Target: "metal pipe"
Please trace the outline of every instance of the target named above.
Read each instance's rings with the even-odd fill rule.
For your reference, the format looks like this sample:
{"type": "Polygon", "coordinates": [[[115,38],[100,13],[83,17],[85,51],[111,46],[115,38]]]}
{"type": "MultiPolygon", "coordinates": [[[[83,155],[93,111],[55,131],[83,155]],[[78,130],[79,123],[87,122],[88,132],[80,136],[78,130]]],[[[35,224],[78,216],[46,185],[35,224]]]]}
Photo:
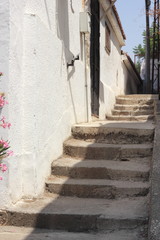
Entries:
{"type": "Polygon", "coordinates": [[[146,85],[145,90],[146,93],[150,93],[151,88],[150,83],[150,37],[149,22],[149,12],[150,2],[151,4],[150,0],[145,0],[146,14],[146,54],[145,58],[146,66],[145,81],[146,85]]]}
{"type": "Polygon", "coordinates": [[[156,43],[155,45],[156,39],[156,0],[154,0],[154,15],[153,30],[153,42],[152,57],[152,94],[154,91],[154,85],[155,71],[155,47],[156,43]]]}
{"type": "Polygon", "coordinates": [[[85,85],[86,99],[86,108],[87,122],[89,122],[89,113],[88,98],[88,86],[87,71],[87,57],[86,46],[85,33],[82,33],[83,38],[84,52],[84,69],[85,81],[85,85]]]}
{"type": "Polygon", "coordinates": [[[160,63],[159,65],[160,57],[160,33],[159,35],[160,29],[160,22],[159,15],[158,13],[160,8],[159,1],[159,0],[157,2],[157,23],[158,21],[157,25],[158,35],[157,44],[158,42],[157,52],[158,53],[157,56],[158,54],[157,58],[158,64],[157,81],[158,81],[157,86],[158,89],[157,89],[159,96],[160,99],[160,78],[159,80],[160,72],[160,63]]]}

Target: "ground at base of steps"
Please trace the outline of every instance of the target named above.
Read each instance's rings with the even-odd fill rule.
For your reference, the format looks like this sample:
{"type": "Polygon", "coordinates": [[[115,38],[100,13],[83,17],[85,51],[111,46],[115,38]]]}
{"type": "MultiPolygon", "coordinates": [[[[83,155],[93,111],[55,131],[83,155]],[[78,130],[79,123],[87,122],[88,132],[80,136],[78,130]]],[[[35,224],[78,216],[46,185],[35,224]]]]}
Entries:
{"type": "Polygon", "coordinates": [[[136,230],[120,231],[100,234],[96,233],[75,233],[56,231],[52,231],[44,229],[38,229],[18,227],[13,227],[1,226],[0,231],[0,240],[14,240],[12,239],[19,240],[83,240],[133,240],[139,240],[139,237],[141,237],[141,240],[147,239],[143,237],[143,233],[142,230],[136,230]]]}

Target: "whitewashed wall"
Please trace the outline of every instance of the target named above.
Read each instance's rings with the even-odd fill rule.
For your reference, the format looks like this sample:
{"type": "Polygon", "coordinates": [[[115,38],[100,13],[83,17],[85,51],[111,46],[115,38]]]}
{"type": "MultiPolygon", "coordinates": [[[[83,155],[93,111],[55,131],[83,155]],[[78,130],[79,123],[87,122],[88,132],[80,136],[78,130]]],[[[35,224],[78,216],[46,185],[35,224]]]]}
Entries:
{"type": "MultiPolygon", "coordinates": [[[[0,72],[4,72],[2,77],[0,77],[0,91],[3,92],[7,92],[8,90],[9,67],[9,42],[10,38],[9,27],[9,15],[10,17],[9,8],[9,0],[1,0],[0,3],[0,72]]],[[[0,181],[0,194],[1,192],[0,202],[2,206],[8,203],[9,201],[8,182],[8,173],[3,174],[1,172],[0,175],[1,176],[3,177],[3,181],[0,181]]],[[[5,140],[9,139],[8,138],[8,131],[4,131],[1,127],[0,129],[0,138],[2,138],[5,140]]],[[[0,110],[0,119],[2,115],[5,115],[7,119],[8,117],[8,108],[6,107],[2,110],[0,110]]]]}
{"type": "MultiPolygon", "coordinates": [[[[72,124],[76,122],[85,122],[87,118],[86,111],[86,100],[84,76],[84,63],[81,59],[75,62],[75,67],[70,67],[67,69],[66,64],[71,60],[73,55],[81,54],[81,37],[79,31],[79,13],[81,10],[81,2],[73,0],[71,5],[70,0],[59,0],[55,1],[45,0],[10,0],[10,14],[9,11],[9,5],[5,4],[7,9],[6,14],[7,23],[10,27],[6,34],[6,53],[8,49],[8,57],[5,53],[6,61],[6,70],[8,80],[7,84],[8,100],[10,103],[7,109],[9,120],[12,124],[11,130],[7,132],[14,155],[9,161],[9,172],[6,176],[6,180],[2,182],[1,186],[4,190],[4,197],[6,197],[5,188],[10,192],[6,202],[1,194],[0,206],[3,206],[10,202],[16,202],[22,197],[31,198],[43,193],[45,178],[50,174],[51,166],[51,162],[62,154],[62,147],[64,140],[70,136],[72,124]]],[[[1,10],[4,11],[4,5],[1,10]]]]}
{"type": "Polygon", "coordinates": [[[100,83],[100,118],[104,119],[106,114],[110,114],[112,108],[115,102],[115,96],[123,93],[123,87],[121,81],[122,72],[121,65],[121,47],[115,34],[111,26],[102,9],[101,10],[101,16],[104,16],[101,22],[100,29],[101,33],[100,42],[100,61],[101,65],[100,72],[101,70],[100,83]],[[110,54],[107,53],[105,49],[105,21],[110,29],[111,50],[110,54]]]}
{"type": "MultiPolygon", "coordinates": [[[[6,115],[12,124],[12,128],[4,133],[2,132],[9,140],[15,155],[6,161],[9,166],[9,171],[5,175],[4,180],[0,184],[1,197],[0,202],[0,207],[13,203],[22,198],[31,198],[36,197],[43,193],[44,188],[45,178],[50,175],[51,166],[51,162],[62,154],[64,140],[70,136],[72,124],[87,121],[87,115],[84,60],[82,44],[82,37],[79,32],[79,13],[81,10],[81,1],[73,0],[56,0],[52,1],[48,0],[2,0],[0,3],[0,29],[2,34],[0,36],[0,59],[1,67],[0,71],[4,72],[0,89],[6,92],[9,104],[3,111],[6,115]],[[74,66],[67,69],[66,64],[72,60],[72,57],[80,54],[80,60],[76,61],[74,66]]],[[[104,18],[101,23],[101,50],[100,106],[100,119],[104,119],[106,113],[110,112],[115,100],[115,96],[124,93],[124,73],[121,60],[120,47],[114,33],[111,34],[111,52],[110,57],[105,50],[105,37],[104,18]]],[[[89,119],[90,117],[90,90],[89,67],[88,69],[88,93],[89,119]]],[[[88,49],[86,54],[89,56],[88,49]]]]}
{"type": "Polygon", "coordinates": [[[101,16],[103,16],[100,27],[100,81],[100,117],[101,119],[105,119],[106,115],[110,114],[115,102],[115,97],[122,94],[131,93],[129,86],[128,88],[129,73],[125,67],[123,63],[122,57],[121,54],[121,46],[109,21],[105,15],[105,14],[102,8],[101,9],[101,16]],[[111,50],[109,54],[106,52],[105,47],[105,22],[106,22],[110,30],[111,50]]]}

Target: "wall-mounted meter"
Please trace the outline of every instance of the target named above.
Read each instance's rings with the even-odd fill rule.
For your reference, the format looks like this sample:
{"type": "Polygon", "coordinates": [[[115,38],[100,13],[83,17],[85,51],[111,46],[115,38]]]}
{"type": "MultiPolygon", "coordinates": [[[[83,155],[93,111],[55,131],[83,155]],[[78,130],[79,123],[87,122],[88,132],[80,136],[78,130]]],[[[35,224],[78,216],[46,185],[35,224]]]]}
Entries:
{"type": "Polygon", "coordinates": [[[80,32],[83,33],[89,33],[89,16],[87,12],[80,12],[79,17],[79,22],[80,32]]]}

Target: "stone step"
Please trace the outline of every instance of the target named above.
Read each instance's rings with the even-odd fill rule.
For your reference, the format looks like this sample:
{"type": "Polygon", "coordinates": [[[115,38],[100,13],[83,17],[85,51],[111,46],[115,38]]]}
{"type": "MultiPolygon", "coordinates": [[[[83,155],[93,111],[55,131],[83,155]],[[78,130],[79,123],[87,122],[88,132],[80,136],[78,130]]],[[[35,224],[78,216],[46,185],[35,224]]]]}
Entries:
{"type": "Polygon", "coordinates": [[[47,197],[45,196],[35,201],[23,201],[19,202],[15,205],[7,209],[7,225],[18,226],[30,227],[34,227],[46,229],[52,229],[72,231],[78,232],[91,231],[97,231],[101,232],[109,230],[126,229],[134,229],[148,223],[148,201],[147,197],[138,197],[135,199],[123,199],[117,200],[97,199],[87,198],[65,197],[60,196],[51,194],[53,195],[47,197]]]}
{"type": "Polygon", "coordinates": [[[150,100],[151,99],[156,100],[160,99],[159,98],[158,94],[130,94],[128,95],[121,95],[117,96],[120,98],[124,98],[137,99],[149,99],[150,100]]]}
{"type": "Polygon", "coordinates": [[[119,110],[124,111],[122,110],[129,111],[140,111],[147,110],[145,111],[149,110],[150,112],[150,110],[154,111],[154,105],[141,105],[143,106],[135,105],[127,105],[115,104],[114,107],[115,110],[119,110]]]}
{"type": "Polygon", "coordinates": [[[144,143],[151,142],[153,141],[154,131],[154,125],[152,121],[146,122],[145,123],[139,122],[131,123],[133,122],[120,122],[102,121],[98,121],[96,122],[80,124],[77,124],[72,127],[72,134],[74,138],[78,139],[89,140],[89,139],[93,140],[93,138],[96,142],[115,143],[124,143],[122,144],[129,143],[144,143]]]}
{"type": "Polygon", "coordinates": [[[75,139],[70,139],[64,142],[64,154],[74,157],[84,158],[89,159],[104,159],[108,160],[115,159],[119,159],[125,157],[135,157],[140,156],[144,157],[147,156],[151,156],[153,147],[152,144],[115,144],[97,143],[93,143],[75,139]]]}
{"type": "Polygon", "coordinates": [[[124,161],[104,160],[86,160],[82,161],[81,159],[66,158],[62,158],[55,160],[52,164],[52,175],[59,176],[65,176],[70,178],[83,179],[99,179],[122,180],[126,180],[143,181],[147,181],[149,177],[149,173],[150,165],[149,160],[146,158],[140,160],[138,159],[124,159],[124,161]]]}
{"type": "Polygon", "coordinates": [[[64,231],[60,231],[41,229],[19,227],[11,226],[1,226],[0,231],[0,240],[30,240],[146,240],[145,236],[146,229],[140,228],[129,230],[109,231],[105,233],[77,233],[64,231]]]}
{"type": "Polygon", "coordinates": [[[154,101],[153,99],[138,98],[122,97],[116,97],[116,104],[132,105],[151,105],[155,102],[154,101]]]}
{"type": "Polygon", "coordinates": [[[82,198],[98,198],[113,199],[130,197],[145,196],[148,194],[149,190],[149,183],[143,182],[122,181],[95,179],[69,179],[66,177],[62,177],[60,178],[53,176],[46,181],[46,189],[48,192],[58,194],[64,196],[74,196],[82,198]]]}
{"type": "Polygon", "coordinates": [[[136,116],[150,115],[154,115],[154,111],[152,110],[137,110],[135,111],[131,110],[133,111],[123,110],[112,110],[112,115],[117,116],[131,116],[129,117],[136,116]]]}
{"type": "Polygon", "coordinates": [[[144,121],[153,120],[154,119],[154,115],[149,115],[133,116],[119,116],[107,115],[106,118],[107,120],[114,121],[133,121],[137,122],[140,121],[144,121]]]}

